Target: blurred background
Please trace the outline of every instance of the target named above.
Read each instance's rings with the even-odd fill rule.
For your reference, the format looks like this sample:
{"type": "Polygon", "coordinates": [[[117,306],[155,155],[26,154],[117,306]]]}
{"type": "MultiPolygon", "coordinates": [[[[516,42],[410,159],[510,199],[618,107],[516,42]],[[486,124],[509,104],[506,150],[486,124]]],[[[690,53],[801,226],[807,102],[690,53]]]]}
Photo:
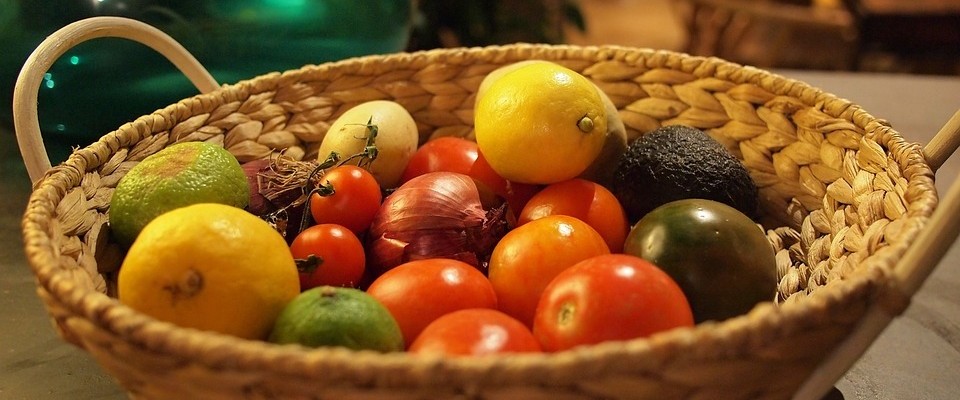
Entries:
{"type": "MultiPolygon", "coordinates": [[[[12,135],[11,101],[14,82],[27,56],[48,34],[71,22],[95,15],[114,15],[140,19],[168,33],[192,52],[220,83],[232,83],[261,74],[362,55],[435,48],[529,42],[592,45],[610,44],[671,50],[722,58],[767,69],[839,70],[946,75],[960,75],[960,0],[380,0],[0,0],[0,131],[12,135]]],[[[40,89],[39,104],[41,127],[53,163],[64,160],[72,147],[85,145],[124,123],[196,93],[195,89],[170,63],[144,46],[121,39],[99,39],[76,46],[61,58],[48,73],[40,89]]]]}

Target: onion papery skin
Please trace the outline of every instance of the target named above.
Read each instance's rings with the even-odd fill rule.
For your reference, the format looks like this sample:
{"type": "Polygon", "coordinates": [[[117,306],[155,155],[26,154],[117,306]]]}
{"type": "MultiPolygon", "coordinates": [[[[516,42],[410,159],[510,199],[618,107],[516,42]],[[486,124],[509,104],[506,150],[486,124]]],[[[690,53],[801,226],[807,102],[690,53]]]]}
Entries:
{"type": "Polygon", "coordinates": [[[266,186],[261,184],[276,177],[275,166],[275,160],[267,159],[258,159],[241,164],[246,175],[250,189],[250,199],[246,210],[259,217],[264,218],[282,208],[286,208],[285,221],[286,228],[280,232],[289,245],[300,231],[301,223],[304,213],[304,204],[292,205],[302,196],[304,181],[297,181],[285,186],[278,186],[275,181],[266,186]]]}
{"type": "Polygon", "coordinates": [[[371,280],[397,265],[413,260],[433,258],[448,258],[463,261],[486,273],[487,260],[497,242],[511,227],[505,204],[486,210],[482,206],[478,190],[472,178],[466,175],[452,172],[432,172],[411,179],[386,197],[371,225],[369,234],[367,271],[371,280]]]}

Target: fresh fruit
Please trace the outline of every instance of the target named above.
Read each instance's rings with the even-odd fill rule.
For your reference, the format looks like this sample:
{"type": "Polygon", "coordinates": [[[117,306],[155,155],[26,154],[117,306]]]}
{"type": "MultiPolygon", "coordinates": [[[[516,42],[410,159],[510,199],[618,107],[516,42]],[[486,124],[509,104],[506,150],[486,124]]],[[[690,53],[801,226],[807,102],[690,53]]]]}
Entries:
{"type": "Polygon", "coordinates": [[[758,211],[758,190],[749,173],[740,161],[718,142],[699,129],[680,125],[673,125],[660,128],[644,135],[632,142],[620,161],[610,189],[621,202],[632,224],[656,207],[671,201],[688,198],[702,198],[723,202],[754,218],[758,211]]]}
{"type": "MultiPolygon", "coordinates": [[[[481,82],[476,92],[476,102],[485,95],[486,92],[493,83],[507,73],[532,64],[551,64],[556,65],[555,63],[545,60],[525,60],[523,61],[515,62],[497,68],[487,74],[481,82]]],[[[476,103],[474,105],[476,108],[476,103]]]]}
{"type": "Polygon", "coordinates": [[[777,285],[777,268],[773,249],[763,232],[752,220],[738,210],[719,202],[701,199],[685,199],[665,204],[647,214],[631,230],[626,241],[624,252],[646,259],[661,268],[673,278],[683,290],[691,306],[696,321],[722,320],[745,313],[758,303],[774,299],[777,285]]]}
{"type": "Polygon", "coordinates": [[[620,159],[628,147],[628,138],[625,125],[622,120],[616,106],[603,90],[597,88],[597,92],[601,95],[607,119],[607,130],[603,146],[600,152],[593,161],[578,177],[606,185],[611,183],[620,159]]]}
{"type": "Polygon", "coordinates": [[[601,235],[586,223],[573,217],[562,215],[552,215],[529,222],[514,229],[505,235],[496,246],[490,258],[488,276],[496,292],[498,303],[498,308],[532,328],[535,311],[542,291],[555,276],[563,270],[582,260],[603,254],[608,254],[609,250],[601,235]]]}
{"type": "MultiPolygon", "coordinates": [[[[391,189],[399,185],[400,177],[410,158],[416,150],[419,140],[419,135],[416,123],[408,111],[396,102],[385,100],[375,100],[353,106],[336,119],[327,132],[322,141],[318,153],[318,160],[322,162],[328,158],[333,151],[343,158],[362,153],[370,144],[376,147],[376,157],[370,164],[368,168],[383,189],[391,189]]],[[[359,157],[353,164],[361,162],[359,157]]]]}
{"type": "MultiPolygon", "coordinates": [[[[616,106],[606,93],[597,87],[597,91],[603,103],[607,121],[607,129],[602,150],[594,160],[578,177],[603,184],[607,183],[611,180],[620,157],[627,148],[627,139],[626,129],[616,106]]],[[[484,97],[486,91],[494,82],[507,73],[532,64],[557,64],[544,60],[525,60],[500,67],[490,72],[481,82],[476,93],[476,99],[484,97]]]]}
{"type": "Polygon", "coordinates": [[[310,199],[310,211],[315,222],[319,224],[326,224],[330,223],[344,226],[358,235],[367,230],[380,206],[382,199],[381,188],[372,174],[363,168],[351,165],[343,165],[329,170],[321,178],[324,193],[314,193],[310,199]]]}
{"type": "Polygon", "coordinates": [[[477,101],[474,118],[476,139],[480,150],[493,169],[507,180],[533,184],[549,184],[573,178],[584,172],[594,161],[603,148],[607,131],[607,116],[601,96],[595,85],[579,73],[553,63],[531,63],[504,74],[492,82],[477,101]]]}
{"type": "Polygon", "coordinates": [[[629,228],[626,218],[626,214],[613,194],[604,187],[591,181],[576,178],[547,186],[531,198],[521,212],[518,221],[519,225],[551,215],[566,215],[578,218],[592,227],[603,237],[611,253],[617,253],[621,251],[629,228]]]}
{"type": "Polygon", "coordinates": [[[416,177],[427,173],[444,171],[453,172],[469,175],[471,170],[479,155],[476,143],[463,138],[447,136],[429,140],[418,148],[409,161],[401,177],[401,182],[404,183],[416,177]]]}
{"type": "Polygon", "coordinates": [[[426,354],[435,353],[458,356],[477,356],[507,353],[540,352],[540,346],[529,329],[521,322],[499,311],[491,309],[467,309],[450,313],[440,317],[427,326],[408,349],[412,353],[426,354]]]}
{"type": "Polygon", "coordinates": [[[220,203],[242,208],[247,205],[250,195],[246,175],[235,157],[220,146],[204,142],[184,142],[169,146],[147,157],[131,169],[118,183],[111,200],[109,213],[111,232],[120,244],[129,246],[147,223],[162,213],[188,205],[200,203],[220,203]]]}
{"type": "Polygon", "coordinates": [[[269,338],[270,342],[281,344],[295,343],[309,347],[344,347],[356,350],[371,350],[381,352],[403,351],[404,347],[403,337],[396,322],[386,308],[369,295],[359,289],[324,286],[320,286],[303,292],[291,301],[277,318],[269,338]]]}
{"type": "Polygon", "coordinates": [[[227,205],[206,203],[183,207],[162,214],[145,226],[128,251],[118,275],[118,297],[120,302],[149,316],[181,326],[213,331],[250,339],[265,339],[277,315],[299,292],[296,266],[283,238],[264,221],[241,209],[227,205]]]}
{"type": "Polygon", "coordinates": [[[528,199],[539,190],[539,186],[511,182],[498,175],[489,165],[480,153],[476,143],[466,139],[454,137],[441,137],[429,141],[420,147],[410,160],[400,180],[404,183],[416,177],[427,173],[444,171],[449,172],[455,172],[467,175],[474,179],[481,197],[481,201],[484,207],[488,209],[500,205],[504,199],[508,202],[514,213],[518,213],[528,199]]]}
{"type": "Polygon", "coordinates": [[[378,278],[367,288],[367,292],[387,308],[398,322],[407,345],[413,342],[424,328],[439,317],[454,311],[471,308],[496,308],[497,302],[493,288],[484,275],[471,265],[455,260],[438,258],[407,262],[388,271],[378,278]]]}
{"type": "Polygon", "coordinates": [[[357,287],[360,283],[364,273],[366,259],[365,250],[361,241],[352,231],[343,226],[335,224],[320,224],[308,227],[297,235],[291,245],[290,250],[298,265],[301,291],[322,285],[349,287],[357,287]]]}
{"type": "Polygon", "coordinates": [[[559,351],[579,346],[617,340],[626,340],[649,336],[655,333],[678,327],[693,326],[693,318],[690,307],[682,291],[668,275],[651,263],[637,257],[621,254],[609,254],[595,257],[582,261],[558,274],[544,290],[538,306],[532,331],[545,351],[559,351]]]}

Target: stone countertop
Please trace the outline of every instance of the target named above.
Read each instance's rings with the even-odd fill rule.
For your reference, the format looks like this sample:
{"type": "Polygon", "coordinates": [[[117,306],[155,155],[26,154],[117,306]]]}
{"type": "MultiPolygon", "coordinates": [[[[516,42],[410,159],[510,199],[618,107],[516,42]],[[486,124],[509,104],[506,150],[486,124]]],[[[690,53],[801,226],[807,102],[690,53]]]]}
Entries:
{"type": "MultiPolygon", "coordinates": [[[[20,222],[30,191],[30,185],[11,128],[0,126],[0,265],[0,399],[90,400],[95,399],[126,399],[125,393],[87,354],[57,337],[36,293],[34,280],[23,253],[20,222]]],[[[886,329],[867,352],[836,385],[829,399],[955,399],[960,391],[960,244],[954,244],[914,298],[909,308],[886,329]]],[[[960,106],[960,77],[944,77],[797,71],[778,71],[785,76],[798,79],[860,105],[874,116],[885,119],[909,141],[926,143],[960,106]]],[[[937,187],[942,194],[955,179],[960,169],[960,157],[954,156],[938,171],[937,187]]]]}

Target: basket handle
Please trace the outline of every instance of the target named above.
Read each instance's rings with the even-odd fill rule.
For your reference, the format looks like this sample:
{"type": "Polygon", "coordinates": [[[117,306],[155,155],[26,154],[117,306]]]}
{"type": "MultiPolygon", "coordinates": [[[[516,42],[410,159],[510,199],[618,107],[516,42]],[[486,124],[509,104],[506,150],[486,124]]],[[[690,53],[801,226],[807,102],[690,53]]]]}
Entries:
{"type": "Polygon", "coordinates": [[[51,166],[41,135],[37,110],[38,92],[44,75],[57,59],[73,47],[87,40],[104,37],[115,37],[129,39],[146,45],[163,55],[177,67],[203,94],[217,89],[219,85],[209,72],[180,44],[163,32],[145,23],[132,19],[119,17],[99,16],[76,21],[58,30],[43,40],[27,59],[19,75],[14,88],[13,105],[14,126],[20,151],[32,183],[39,181],[51,166]]]}
{"type": "MultiPolygon", "coordinates": [[[[880,302],[874,303],[851,333],[821,364],[794,395],[795,400],[820,400],[863,354],[893,319],[904,311],[910,299],[919,289],[960,235],[960,179],[957,179],[950,187],[916,239],[909,247],[892,272],[892,281],[880,302]]],[[[923,154],[932,169],[937,170],[960,145],[960,111],[957,111],[923,149],[923,154]]]]}

